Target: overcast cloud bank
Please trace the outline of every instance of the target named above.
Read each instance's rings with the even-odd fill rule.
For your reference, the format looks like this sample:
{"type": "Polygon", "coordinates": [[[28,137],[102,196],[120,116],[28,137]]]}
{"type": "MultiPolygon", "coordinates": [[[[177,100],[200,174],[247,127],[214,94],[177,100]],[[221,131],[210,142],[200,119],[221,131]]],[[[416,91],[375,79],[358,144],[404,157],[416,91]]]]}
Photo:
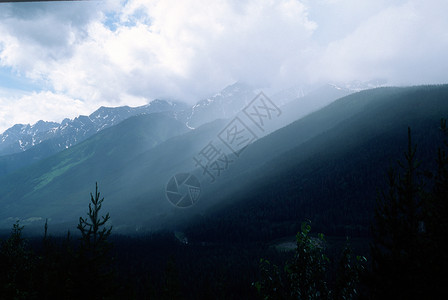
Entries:
{"type": "Polygon", "coordinates": [[[166,0],[157,1],[131,0],[117,1],[0,4],[0,132],[16,123],[33,123],[40,119],[59,121],[63,118],[90,113],[101,105],[142,105],[156,98],[174,98],[192,103],[221,89],[227,85],[239,80],[257,87],[277,90],[299,84],[312,84],[358,80],[385,79],[390,85],[406,85],[448,82],[448,19],[445,14],[448,10],[448,0],[418,0],[398,1],[366,0],[362,1],[332,0],[207,1],[203,0],[182,1],[166,0]]]}

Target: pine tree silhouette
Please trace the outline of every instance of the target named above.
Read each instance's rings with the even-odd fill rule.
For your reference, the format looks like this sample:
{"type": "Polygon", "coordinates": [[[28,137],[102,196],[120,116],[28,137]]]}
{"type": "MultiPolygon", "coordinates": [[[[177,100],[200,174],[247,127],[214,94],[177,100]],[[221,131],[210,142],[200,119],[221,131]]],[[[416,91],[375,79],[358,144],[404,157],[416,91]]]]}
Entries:
{"type": "Polygon", "coordinates": [[[35,297],[35,282],[33,276],[36,266],[36,256],[31,250],[26,241],[22,236],[22,231],[24,227],[20,225],[18,220],[13,226],[11,233],[8,239],[1,244],[0,251],[0,299],[29,299],[35,297]]]}
{"type": "Polygon", "coordinates": [[[77,266],[77,273],[74,277],[75,282],[74,287],[74,295],[83,297],[87,296],[92,299],[103,299],[114,294],[115,288],[114,282],[113,259],[110,253],[111,245],[108,240],[112,230],[112,226],[107,226],[107,222],[111,219],[109,213],[104,216],[100,216],[100,211],[105,198],[100,198],[100,194],[98,190],[98,185],[96,182],[95,194],[90,193],[91,199],[89,205],[89,210],[86,218],[80,217],[77,228],[81,233],[81,237],[79,247],[76,254],[77,266]]]}
{"type": "Polygon", "coordinates": [[[446,119],[442,119],[440,128],[444,138],[443,146],[438,148],[436,161],[437,165],[437,170],[433,182],[432,191],[427,198],[425,202],[425,211],[424,227],[427,237],[425,247],[428,251],[428,259],[426,269],[426,278],[432,278],[428,288],[435,291],[445,286],[448,282],[448,276],[447,272],[448,266],[448,157],[447,153],[448,145],[448,128],[446,123],[446,119]]]}
{"type": "Polygon", "coordinates": [[[375,221],[372,228],[373,242],[371,246],[372,262],[372,272],[371,285],[373,296],[380,298],[408,299],[427,298],[433,292],[429,285],[434,277],[431,273],[430,266],[430,258],[432,254],[428,247],[432,243],[429,238],[427,227],[428,195],[424,190],[425,185],[419,175],[419,163],[416,158],[416,147],[412,143],[410,130],[408,127],[408,145],[404,162],[398,162],[401,172],[397,172],[393,169],[388,170],[388,192],[382,192],[378,199],[377,208],[375,212],[375,221]]]}
{"type": "Polygon", "coordinates": [[[95,197],[90,193],[91,199],[91,203],[89,203],[89,208],[88,217],[84,218],[80,217],[77,229],[79,229],[82,235],[81,244],[84,250],[92,250],[96,252],[100,252],[104,251],[108,244],[107,239],[110,235],[112,230],[112,226],[107,227],[105,224],[109,221],[110,217],[109,212],[104,216],[99,217],[99,213],[101,209],[104,198],[100,198],[100,194],[98,191],[98,185],[96,182],[95,197]]]}

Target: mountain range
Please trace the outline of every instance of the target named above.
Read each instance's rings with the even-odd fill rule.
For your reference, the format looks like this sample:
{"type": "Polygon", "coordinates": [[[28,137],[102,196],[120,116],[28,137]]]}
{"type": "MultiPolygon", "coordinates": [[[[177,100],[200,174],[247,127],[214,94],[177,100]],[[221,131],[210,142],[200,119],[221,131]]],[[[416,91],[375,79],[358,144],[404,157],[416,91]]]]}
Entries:
{"type": "MultiPolygon", "coordinates": [[[[173,108],[134,115],[116,124],[103,129],[68,148],[15,170],[0,177],[0,227],[8,227],[17,218],[27,225],[42,225],[46,218],[54,227],[70,228],[84,212],[96,180],[106,200],[104,208],[112,214],[112,221],[117,231],[130,232],[151,230],[162,227],[181,228],[191,237],[201,239],[212,236],[224,238],[236,232],[244,237],[273,238],[295,231],[300,219],[309,218],[334,233],[366,234],[375,202],[376,190],[384,184],[384,174],[388,166],[399,158],[406,145],[406,128],[410,126],[421,151],[421,161],[430,161],[431,155],[435,153],[440,119],[448,115],[448,85],[400,88],[376,88],[355,93],[336,86],[325,86],[280,107],[282,114],[273,121],[270,134],[260,135],[238,155],[224,147],[220,134],[234,121],[235,112],[214,108],[209,111],[228,118],[209,121],[208,115],[193,125],[191,111],[173,108]],[[166,198],[167,184],[174,174],[192,173],[200,182],[200,198],[194,206],[183,209],[172,205],[166,198]],[[213,183],[195,159],[210,145],[216,146],[229,158],[228,165],[213,183]],[[296,120],[278,122],[283,117],[296,120]]],[[[249,91],[239,85],[202,103],[195,116],[203,114],[207,106],[218,106],[224,102],[222,94],[232,99],[249,98],[249,91]],[[243,89],[242,95],[234,95],[243,89]]],[[[16,155],[23,155],[39,148],[39,144],[23,152],[0,157],[6,161],[16,155]]],[[[95,114],[97,120],[110,114],[105,108],[95,114]]]]}
{"type": "Polygon", "coordinates": [[[54,145],[60,149],[66,149],[82,141],[96,133],[106,128],[113,126],[130,117],[135,115],[169,111],[176,113],[186,109],[184,104],[177,102],[170,102],[163,100],[156,100],[147,105],[132,108],[127,106],[114,108],[105,107],[101,107],[89,116],[79,116],[72,120],[68,119],[64,119],[61,123],[51,122],[39,121],[33,125],[27,124],[17,124],[10,128],[0,135],[0,156],[22,152],[27,150],[48,140],[55,139],[54,145]]]}
{"type": "MultiPolygon", "coordinates": [[[[199,101],[192,106],[186,104],[180,101],[172,101],[157,99],[146,105],[138,107],[101,107],[88,116],[81,115],[71,120],[67,118],[60,123],[40,120],[34,124],[17,124],[0,134],[0,156],[23,152],[48,140],[57,139],[55,146],[61,150],[72,146],[84,140],[88,137],[106,128],[113,126],[130,117],[135,115],[169,111],[173,112],[175,118],[184,122],[190,127],[194,128],[217,119],[224,119],[232,117],[244,108],[257,94],[256,90],[247,84],[236,82],[210,97],[199,101]]],[[[290,103],[290,107],[286,106],[286,111],[300,111],[304,115],[340,97],[357,91],[383,85],[383,81],[367,82],[358,81],[340,85],[330,84],[316,87],[310,86],[295,86],[276,93],[271,98],[279,107],[290,103]],[[293,101],[311,95],[315,95],[313,99],[305,98],[301,101],[293,101]],[[326,92],[330,95],[322,95],[326,92]]]]}
{"type": "MultiPolygon", "coordinates": [[[[27,124],[17,124],[10,128],[0,135],[0,177],[32,164],[81,142],[104,129],[115,125],[132,116],[162,112],[170,113],[175,119],[185,123],[188,127],[193,128],[214,120],[229,118],[241,110],[255,95],[253,88],[238,82],[227,87],[220,92],[191,106],[179,101],[155,100],[147,105],[132,108],[127,106],[114,108],[102,107],[88,116],[80,116],[72,120],[66,119],[60,123],[40,121],[33,125],[27,124]]],[[[280,94],[274,95],[277,103],[290,102],[286,110],[294,111],[294,106],[301,106],[305,103],[310,103],[302,108],[299,114],[286,115],[279,124],[272,124],[271,131],[285,125],[294,120],[299,116],[310,112],[325,104],[334,100],[343,95],[338,88],[328,85],[311,92],[310,97],[298,98],[291,102],[291,90],[288,90],[289,94],[285,95],[280,94]]],[[[300,92],[299,97],[304,95],[300,92]]]]}

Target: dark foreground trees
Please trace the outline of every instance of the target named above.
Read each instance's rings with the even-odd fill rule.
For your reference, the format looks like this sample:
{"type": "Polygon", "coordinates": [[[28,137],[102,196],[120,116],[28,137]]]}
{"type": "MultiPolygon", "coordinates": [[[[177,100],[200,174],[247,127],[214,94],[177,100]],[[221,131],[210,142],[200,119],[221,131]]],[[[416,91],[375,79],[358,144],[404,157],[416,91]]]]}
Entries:
{"type": "Polygon", "coordinates": [[[448,133],[446,121],[441,120],[441,131],[446,137],[434,160],[437,170],[429,171],[423,168],[417,158],[417,148],[412,142],[410,129],[408,129],[408,144],[403,160],[398,162],[398,169],[391,168],[387,173],[388,188],[379,194],[372,227],[371,260],[371,267],[366,271],[361,263],[355,261],[348,246],[343,252],[333,289],[330,289],[325,275],[329,262],[324,253],[322,236],[313,239],[309,237],[310,226],[305,223],[297,236],[297,249],[292,260],[282,268],[272,265],[268,261],[262,260],[261,265],[262,280],[254,284],[264,299],[350,299],[358,297],[372,299],[439,299],[445,297],[448,280],[448,133]],[[359,294],[359,281],[362,281],[363,295],[359,294]]]}
{"type": "Polygon", "coordinates": [[[282,269],[264,259],[260,260],[261,280],[253,284],[263,299],[354,299],[358,294],[359,273],[364,269],[365,258],[361,256],[355,258],[348,243],[344,249],[336,268],[336,278],[329,287],[329,271],[330,265],[335,263],[330,261],[325,252],[325,241],[324,237],[321,233],[315,237],[310,236],[311,226],[310,221],[302,222],[301,230],[296,237],[296,243],[297,247],[291,260],[285,264],[282,269]]]}
{"type": "Polygon", "coordinates": [[[410,298],[412,295],[422,297],[425,290],[424,285],[427,284],[425,278],[427,274],[423,274],[426,268],[425,264],[428,259],[424,257],[429,254],[425,248],[426,231],[424,222],[425,206],[424,192],[422,180],[418,175],[419,165],[416,159],[416,147],[412,145],[410,128],[408,130],[408,145],[404,162],[399,162],[400,169],[398,173],[393,169],[388,170],[388,191],[382,192],[378,200],[378,204],[375,214],[375,221],[373,227],[373,243],[371,247],[372,259],[372,279],[371,286],[373,294],[377,297],[410,298]]]}
{"type": "Polygon", "coordinates": [[[80,217],[77,228],[81,234],[80,242],[74,258],[76,263],[76,268],[73,277],[73,294],[79,298],[88,296],[92,299],[104,299],[112,296],[117,293],[116,285],[114,281],[113,259],[110,253],[111,245],[108,240],[112,230],[112,226],[106,226],[110,218],[109,212],[104,216],[99,215],[101,210],[104,198],[100,198],[100,193],[98,190],[98,185],[96,182],[95,191],[95,195],[90,194],[89,210],[86,218],[80,217]]]}
{"type": "Polygon", "coordinates": [[[36,270],[36,257],[29,247],[22,235],[23,226],[20,226],[19,222],[16,222],[13,226],[10,237],[1,244],[0,253],[0,299],[27,299],[35,297],[35,289],[36,283],[32,275],[36,270]]]}
{"type": "Polygon", "coordinates": [[[45,230],[41,245],[32,250],[22,235],[23,228],[18,222],[14,224],[10,237],[1,243],[0,254],[0,299],[119,299],[120,291],[117,287],[113,270],[113,260],[110,252],[111,246],[108,240],[111,233],[112,227],[106,225],[110,218],[109,214],[101,216],[101,209],[104,198],[101,198],[96,184],[95,195],[91,194],[87,218],[80,217],[78,228],[82,237],[77,241],[72,241],[69,231],[66,239],[53,239],[47,235],[48,224],[45,222],[45,230]]]}
{"type": "MultiPolygon", "coordinates": [[[[435,174],[423,170],[416,158],[417,147],[412,144],[410,128],[408,130],[408,145],[404,161],[399,163],[400,170],[396,171],[392,169],[388,172],[389,189],[380,195],[375,215],[375,221],[372,229],[373,241],[371,248],[372,262],[372,270],[369,283],[372,298],[417,299],[431,299],[436,298],[445,293],[445,288],[448,283],[448,228],[447,224],[448,214],[448,158],[446,152],[447,141],[439,150],[436,158],[437,170],[435,174]]],[[[446,134],[446,121],[442,120],[441,129],[446,134]]]]}

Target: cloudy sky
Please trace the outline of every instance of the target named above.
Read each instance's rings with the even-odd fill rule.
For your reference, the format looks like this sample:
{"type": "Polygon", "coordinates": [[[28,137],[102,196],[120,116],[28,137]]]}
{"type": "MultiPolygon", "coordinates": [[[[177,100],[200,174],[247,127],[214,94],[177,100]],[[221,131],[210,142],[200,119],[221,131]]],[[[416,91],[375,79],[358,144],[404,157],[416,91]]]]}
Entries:
{"type": "Polygon", "coordinates": [[[104,0],[98,1],[31,3],[0,3],[0,132],[16,123],[33,123],[40,119],[55,121],[90,113],[100,106],[140,105],[161,97],[183,100],[191,103],[209,95],[238,80],[263,88],[274,90],[300,84],[336,83],[357,80],[385,79],[391,85],[448,83],[448,0],[178,0],[104,0]]]}

